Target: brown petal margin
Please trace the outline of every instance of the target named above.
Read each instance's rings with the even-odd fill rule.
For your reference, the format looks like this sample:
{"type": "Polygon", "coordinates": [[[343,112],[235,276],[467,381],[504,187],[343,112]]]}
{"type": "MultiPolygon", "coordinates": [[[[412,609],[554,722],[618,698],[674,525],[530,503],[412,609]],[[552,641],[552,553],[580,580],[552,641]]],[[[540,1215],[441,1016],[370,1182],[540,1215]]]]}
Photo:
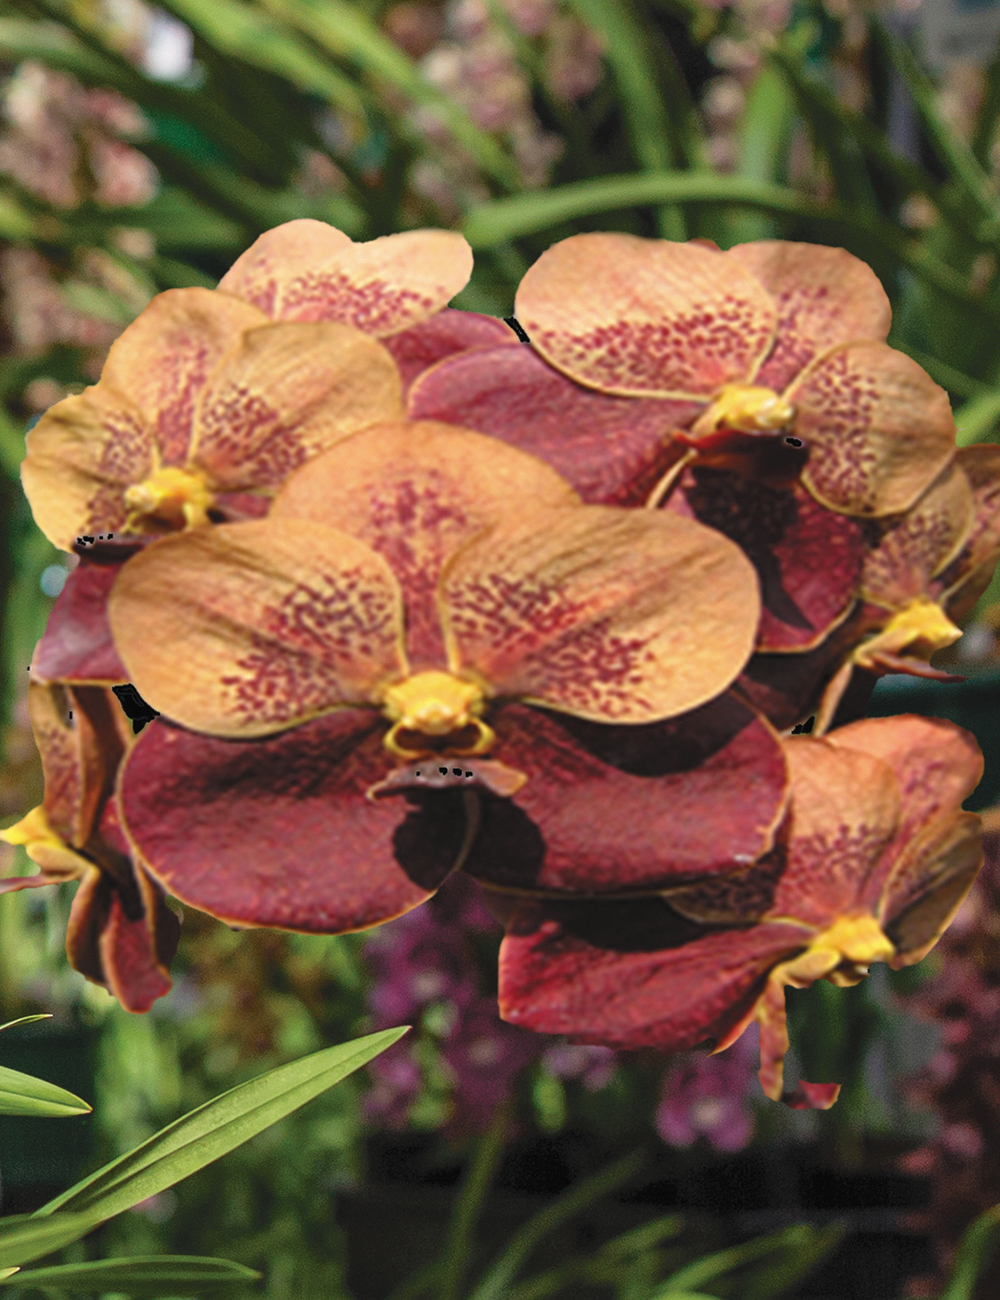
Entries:
{"type": "MultiPolygon", "coordinates": [[[[66,581],[50,613],[43,636],[37,644],[31,666],[33,680],[107,685],[127,682],[128,674],[115,649],[107,616],[107,604],[110,592],[120,570],[120,561],[94,560],[82,555],[79,566],[67,575],[66,581]]],[[[138,544],[132,550],[133,555],[141,549],[138,544]]]]}
{"type": "Polygon", "coordinates": [[[401,381],[393,359],[379,343],[355,329],[333,322],[299,323],[285,322],[247,331],[205,384],[195,405],[192,462],[208,471],[214,486],[230,491],[277,486],[301,463],[361,428],[402,415],[401,381]]]}
{"type": "Polygon", "coordinates": [[[531,347],[519,343],[500,347],[477,349],[448,358],[420,376],[410,391],[407,408],[412,418],[441,420],[485,433],[541,458],[559,472],[588,503],[642,506],[670,462],[673,431],[692,423],[702,403],[616,397],[580,386],[546,363],[531,347]]]}
{"type": "Polygon", "coordinates": [[[107,606],[116,647],[140,695],[155,709],[186,726],[215,735],[248,737],[268,734],[340,705],[366,703],[379,685],[406,673],[400,591],[385,560],[353,537],[305,520],[270,519],[198,529],[157,541],[123,567],[107,606]]]}
{"type": "Polygon", "coordinates": [[[581,384],[618,395],[689,399],[710,396],[724,383],[748,379],[771,347],[777,315],[771,297],[755,277],[726,255],[695,243],[680,244],[614,233],[587,233],[570,237],[550,247],[525,274],[516,294],[515,311],[534,348],[551,364],[581,384]]]}
{"type": "Polygon", "coordinates": [[[793,431],[807,443],[811,452],[801,479],[817,499],[831,509],[870,518],[907,510],[945,468],[954,452],[955,428],[947,395],[912,359],[882,343],[855,343],[827,353],[794,382],[784,396],[798,409],[793,431]]]}
{"type": "Polygon", "coordinates": [[[124,765],[118,788],[123,825],[144,866],[174,897],[229,923],[331,934],[373,926],[415,907],[434,892],[458,861],[466,840],[465,800],[461,790],[431,791],[372,801],[365,792],[386,773],[382,722],[367,711],[341,710],[264,740],[230,741],[187,732],[158,720],[143,731],[124,765]]]}
{"type": "Polygon", "coordinates": [[[496,757],[529,778],[508,800],[482,795],[481,827],[464,869],[488,885],[516,890],[602,894],[647,891],[743,868],[769,850],[785,808],[788,780],[782,745],[773,730],[731,692],[679,719],[645,726],[611,727],[509,704],[490,717],[497,734],[496,757]]]}
{"type": "Polygon", "coordinates": [[[687,712],[727,689],[752,652],[760,608],[755,573],[742,551],[720,534],[693,521],[663,512],[583,506],[516,517],[477,538],[455,556],[441,579],[441,602],[452,670],[471,669],[488,683],[494,694],[517,697],[599,722],[645,723],[687,712]]]}
{"type": "Polygon", "coordinates": [[[515,912],[501,947],[499,995],[501,1017],[508,1022],[545,1033],[568,1035],[572,1041],[626,1049],[650,1047],[674,1053],[723,1038],[748,1018],[772,966],[808,946],[813,933],[807,928],[776,922],[739,929],[716,929],[680,919],[659,899],[636,901],[568,904],[524,903],[515,912]]]}
{"type": "Polygon", "coordinates": [[[254,303],[274,319],[306,321],[335,320],[379,337],[395,334],[435,314],[467,284],[473,267],[472,249],[458,232],[431,229],[407,231],[356,244],[335,228],[310,219],[298,219],[264,233],[224,276],[218,288],[254,303]]]}
{"type": "Polygon", "coordinates": [[[312,520],[350,533],[386,558],[402,588],[406,607],[408,653],[414,667],[442,667],[444,653],[437,607],[437,587],[442,566],[463,543],[498,519],[543,507],[573,503],[577,499],[570,486],[542,461],[480,434],[431,421],[401,421],[374,427],[346,440],[301,468],[285,485],[276,498],[269,518],[312,520]]]}
{"type": "Polygon", "coordinates": [[[842,248],[776,240],[766,240],[733,246],[726,255],[750,272],[774,298],[778,316],[775,344],[753,381],[780,392],[817,356],[833,347],[858,340],[885,341],[891,322],[891,306],[880,281],[868,265],[842,248]]]}

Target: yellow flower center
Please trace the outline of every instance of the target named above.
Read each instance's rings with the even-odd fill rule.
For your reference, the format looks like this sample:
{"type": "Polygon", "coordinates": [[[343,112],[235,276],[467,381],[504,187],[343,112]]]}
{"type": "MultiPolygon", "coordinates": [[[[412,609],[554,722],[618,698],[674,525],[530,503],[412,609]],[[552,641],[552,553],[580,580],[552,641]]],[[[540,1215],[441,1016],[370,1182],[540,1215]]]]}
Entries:
{"type": "Polygon", "coordinates": [[[750,434],[777,432],[789,426],[796,414],[794,406],[772,389],[743,383],[731,383],[722,387],[709,407],[699,418],[691,430],[691,437],[696,440],[710,435],[721,428],[750,434]]]}
{"type": "Polygon", "coordinates": [[[929,661],[934,653],[951,645],[961,637],[962,630],[949,620],[940,606],[931,600],[921,597],[911,602],[893,615],[881,632],[855,650],[853,658],[860,667],[877,670],[879,654],[900,655],[904,652],[929,661]]]}
{"type": "Polygon", "coordinates": [[[382,701],[385,714],[394,724],[383,742],[392,754],[408,759],[432,753],[477,754],[486,752],[494,742],[494,733],[481,719],[485,698],[482,688],[450,673],[431,670],[415,674],[385,690],[382,701]]]}
{"type": "Polygon", "coordinates": [[[814,938],[806,952],[784,964],[782,971],[783,981],[795,987],[803,987],[821,977],[840,987],[855,985],[868,975],[868,968],[873,961],[889,961],[895,954],[894,947],[870,912],[859,915],[840,917],[829,927],[814,938]]]}
{"type": "Polygon", "coordinates": [[[126,507],[129,512],[125,525],[125,532],[141,531],[144,520],[153,519],[178,527],[188,528],[206,524],[209,520],[208,512],[215,502],[205,475],[197,471],[173,467],[156,468],[144,481],[127,487],[124,497],[126,507]]]}

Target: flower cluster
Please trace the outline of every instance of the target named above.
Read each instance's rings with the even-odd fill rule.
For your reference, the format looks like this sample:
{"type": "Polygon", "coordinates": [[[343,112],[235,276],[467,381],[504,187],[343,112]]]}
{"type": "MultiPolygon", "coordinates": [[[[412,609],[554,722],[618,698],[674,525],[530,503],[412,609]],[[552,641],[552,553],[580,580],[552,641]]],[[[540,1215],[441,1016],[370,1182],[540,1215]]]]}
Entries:
{"type": "MultiPolygon", "coordinates": [[[[764,1093],[782,1098],[786,986],[857,983],[873,960],[909,965],[932,948],[974,879],[981,857],[979,818],[961,808],[981,777],[982,757],[968,733],[937,719],[844,719],[852,681],[890,671],[930,672],[929,655],[949,643],[1000,554],[1000,458],[989,447],[956,454],[948,399],[913,361],[888,346],[889,306],[874,274],[843,250],[770,241],[720,249],[594,233],[558,242],[529,269],[515,299],[523,342],[502,321],[446,308],[471,273],[471,252],[459,234],[417,230],[358,244],[320,222],[296,221],[263,235],[213,290],[162,293],[113,346],[99,384],[54,406],[30,434],[22,481],[40,527],[55,544],[80,554],[32,662],[35,727],[47,774],[45,802],[5,836],[25,845],[43,873],[7,887],[81,875],[70,957],[138,1010],[163,990],[174,929],[163,892],[233,924],[332,934],[373,927],[417,907],[457,870],[482,884],[507,922],[498,975],[501,1013],[509,1023],[605,1048],[724,1049],[758,1023],[764,1093]],[[813,735],[780,733],[815,714],[813,735]],[[130,702],[131,736],[110,692],[130,702]]],[[[831,1105],[837,1085],[802,1082],[791,1104],[831,1105]]]]}

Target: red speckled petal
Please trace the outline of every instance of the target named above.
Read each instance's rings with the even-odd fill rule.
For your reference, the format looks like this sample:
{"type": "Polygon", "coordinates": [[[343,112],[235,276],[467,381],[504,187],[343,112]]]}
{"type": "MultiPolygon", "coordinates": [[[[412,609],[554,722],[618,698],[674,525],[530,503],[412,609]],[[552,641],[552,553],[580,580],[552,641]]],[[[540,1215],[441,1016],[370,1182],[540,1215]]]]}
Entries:
{"type": "Polygon", "coordinates": [[[752,274],[772,296],[778,312],[776,341],[754,381],[780,392],[817,356],[835,346],[859,340],[885,341],[891,322],[891,305],[879,280],[867,264],[841,248],[774,240],[737,245],[726,254],[752,274]]]}
{"type": "Polygon", "coordinates": [[[157,721],[146,728],[131,751],[120,780],[120,804],[125,828],[148,870],[176,898],[231,923],[334,934],[376,925],[425,901],[456,864],[466,835],[463,792],[452,790],[371,801],[365,792],[387,772],[381,721],[365,711],[342,710],[267,739],[235,743],[187,732],[157,721]]]}
{"type": "Polygon", "coordinates": [[[707,1040],[719,1040],[748,1016],[771,966],[807,946],[812,936],[809,929],[777,922],[741,929],[714,930],[677,918],[660,899],[643,899],[629,903],[523,904],[513,916],[501,948],[499,999],[502,1019],[539,1032],[568,1035],[573,1041],[626,1049],[650,1047],[672,1052],[687,1050],[707,1040]]]}
{"type": "Polygon", "coordinates": [[[402,416],[401,386],[395,363],[380,343],[356,330],[334,322],[290,323],[271,324],[244,333],[240,345],[227,355],[200,392],[194,413],[193,460],[208,472],[214,485],[229,490],[278,486],[298,465],[349,435],[372,424],[402,416]]]}
{"type": "Polygon", "coordinates": [[[376,337],[396,334],[437,313],[466,285],[473,269],[472,250],[458,232],[428,229],[391,234],[365,243],[355,243],[334,228],[306,218],[285,223],[261,236],[220,281],[219,289],[255,303],[274,319],[307,321],[330,320],[348,324],[376,337]]]}
{"type": "Polygon", "coordinates": [[[487,526],[511,513],[573,502],[577,499],[567,483],[540,461],[489,437],[430,421],[400,422],[371,428],[308,463],[287,482],[272,506],[271,519],[308,519],[334,527],[357,537],[385,557],[404,591],[407,620],[407,647],[413,669],[442,666],[444,653],[437,602],[437,586],[442,565],[457,548],[487,526]]]}
{"type": "Polygon", "coordinates": [[[27,453],[21,467],[22,484],[36,522],[49,541],[65,551],[72,551],[78,537],[120,531],[128,514],[124,501],[125,488],[146,478],[153,468],[153,429],[131,399],[104,382],[54,405],[45,413],[26,437],[27,453]]]}
{"type": "Polygon", "coordinates": [[[698,403],[616,397],[581,387],[547,364],[527,345],[515,344],[468,352],[449,358],[421,376],[410,391],[407,408],[412,418],[440,420],[480,431],[542,458],[572,484],[584,501],[597,504],[642,505],[670,462],[673,430],[690,423],[701,407],[698,403]]]}
{"type": "Polygon", "coordinates": [[[448,356],[472,348],[500,346],[511,343],[517,338],[514,332],[503,320],[489,315],[446,308],[426,320],[382,341],[392,356],[400,372],[404,389],[408,389],[420,374],[448,356]]]}
{"type": "Polygon", "coordinates": [[[194,530],[162,539],[123,566],[107,608],[115,643],[139,694],[157,711],[197,730],[227,737],[265,735],[342,704],[366,703],[378,686],[405,674],[399,589],[384,559],[346,534],[305,521],[269,519],[194,530]]]}
{"type": "Polygon", "coordinates": [[[983,756],[973,734],[944,719],[901,714],[893,717],[864,719],[831,732],[826,739],[834,746],[874,756],[890,766],[896,777],[901,795],[899,821],[893,840],[883,854],[878,869],[871,875],[864,898],[866,905],[875,907],[886,879],[896,863],[910,853],[914,839],[926,827],[944,817],[954,817],[977,786],[983,774],[983,756]]]}
{"type": "Polygon", "coordinates": [[[953,620],[960,623],[971,610],[991,579],[994,566],[1000,555],[1000,447],[992,445],[975,445],[957,450],[956,458],[972,490],[974,515],[973,523],[962,550],[949,567],[940,575],[939,585],[946,593],[946,611],[953,620]]]}
{"type": "Polygon", "coordinates": [[[720,531],[739,544],[756,568],[760,584],[763,607],[757,642],[758,651],[805,651],[816,647],[851,610],[857,595],[865,547],[864,525],[825,509],[798,485],[785,489],[770,487],[727,471],[697,467],[687,472],[668,502],[668,510],[690,516],[720,531]]]}
{"type": "Polygon", "coordinates": [[[582,384],[619,395],[687,398],[712,395],[721,385],[750,377],[772,345],[776,321],[774,302],[757,280],[727,255],[697,244],[647,240],[625,234],[590,233],[573,236],[550,247],[526,273],[517,292],[515,311],[534,348],[555,367],[582,384]]]}
{"type": "Polygon", "coordinates": [[[975,517],[974,501],[967,477],[956,461],[952,461],[910,510],[883,525],[881,537],[865,558],[862,585],[863,598],[888,609],[896,609],[927,593],[932,578],[948,565],[963,547],[973,528],[975,517]]]}
{"type": "Polygon", "coordinates": [[[72,848],[81,849],[88,841],[102,800],[107,797],[122,750],[111,707],[113,699],[107,691],[94,687],[69,688],[58,684],[46,685],[30,683],[28,703],[33,732],[41,759],[45,783],[43,806],[52,829],[72,848]]]}
{"type": "Polygon", "coordinates": [[[754,570],[741,551],[719,533],[665,512],[583,506],[542,512],[497,526],[458,553],[442,577],[441,598],[453,670],[470,669],[485,679],[495,694],[519,697],[595,721],[641,723],[671,717],[708,701],[728,687],[751,654],[760,609],[754,570]]]}
{"type": "Polygon", "coordinates": [[[483,798],[480,832],[464,870],[489,884],[504,888],[603,893],[648,890],[745,866],[769,849],[786,804],[787,774],[781,745],[774,732],[731,693],[677,720],[640,727],[608,727],[509,704],[490,720],[497,733],[496,758],[526,774],[529,780],[507,800],[483,798]]]}
{"type": "Polygon", "coordinates": [[[916,963],[932,949],[952,920],[975,880],[983,861],[982,821],[977,815],[963,812],[941,819],[918,835],[905,848],[886,886],[881,909],[885,931],[898,950],[891,964],[896,969],[916,963]]]}
{"type": "Polygon", "coordinates": [[[790,917],[821,929],[862,906],[867,884],[898,829],[901,806],[900,787],[889,764],[869,754],[835,745],[826,740],[800,736],[784,741],[792,778],[791,822],[786,871],[778,883],[770,917],[790,917]]]}
{"type": "MultiPolygon", "coordinates": [[[[121,563],[96,561],[84,556],[78,567],[68,575],[65,584],[50,613],[45,632],[36,647],[31,666],[32,680],[76,683],[109,684],[127,682],[128,675],[115,649],[107,616],[107,601],[121,563]]],[[[130,549],[133,555],[142,547],[138,545],[130,549]]]]}
{"type": "Polygon", "coordinates": [[[184,465],[189,455],[194,408],[198,393],[221,358],[239,343],[243,331],[268,323],[264,315],[249,304],[205,288],[172,289],[158,295],[112,345],[102,373],[101,387],[110,386],[128,394],[148,422],[165,465],[184,465]]]}
{"type": "Polygon", "coordinates": [[[806,371],[785,394],[798,410],[793,432],[809,446],[810,456],[801,478],[817,499],[831,509],[862,516],[881,516],[907,510],[945,468],[954,453],[955,427],[946,393],[909,357],[881,343],[861,343],[834,350],[806,371]]]}

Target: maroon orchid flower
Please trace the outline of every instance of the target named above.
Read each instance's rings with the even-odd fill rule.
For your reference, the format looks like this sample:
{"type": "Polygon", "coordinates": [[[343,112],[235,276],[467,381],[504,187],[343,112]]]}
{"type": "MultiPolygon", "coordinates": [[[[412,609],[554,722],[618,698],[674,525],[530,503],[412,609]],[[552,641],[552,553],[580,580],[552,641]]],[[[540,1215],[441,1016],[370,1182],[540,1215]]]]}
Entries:
{"type": "MultiPolygon", "coordinates": [[[[505,1020],[543,1032],[568,1034],[573,1041],[623,1048],[651,1047],[678,1052],[709,1042],[717,1052],[731,1045],[754,1019],[760,1024],[762,1087],[773,1100],[782,1097],[782,1061],[788,1047],[783,990],[825,979],[840,986],[857,983],[876,959],[898,968],[920,960],[937,941],[973,882],[982,858],[980,819],[960,807],[982,776],[982,758],[970,734],[942,720],[904,716],[860,721],[819,740],[801,736],[785,742],[793,777],[790,813],[774,851],[748,871],[646,899],[618,903],[524,901],[511,917],[501,953],[500,1006],[505,1020]]],[[[837,1085],[804,1083],[795,1104],[828,1106],[836,1099],[837,1085]]]]}
{"type": "Polygon", "coordinates": [[[29,687],[30,716],[45,775],[44,802],[0,835],[7,843],[25,846],[28,856],[42,868],[38,876],[0,880],[0,892],[76,880],[80,882],[71,908],[66,944],[70,964],[92,981],[108,988],[128,1011],[143,1012],[172,987],[167,971],[179,939],[179,919],[165,903],[163,891],[132,859],[118,820],[113,792],[116,769],[128,743],[121,728],[119,711],[108,691],[92,688],[72,689],[34,684],[29,687]]]}

